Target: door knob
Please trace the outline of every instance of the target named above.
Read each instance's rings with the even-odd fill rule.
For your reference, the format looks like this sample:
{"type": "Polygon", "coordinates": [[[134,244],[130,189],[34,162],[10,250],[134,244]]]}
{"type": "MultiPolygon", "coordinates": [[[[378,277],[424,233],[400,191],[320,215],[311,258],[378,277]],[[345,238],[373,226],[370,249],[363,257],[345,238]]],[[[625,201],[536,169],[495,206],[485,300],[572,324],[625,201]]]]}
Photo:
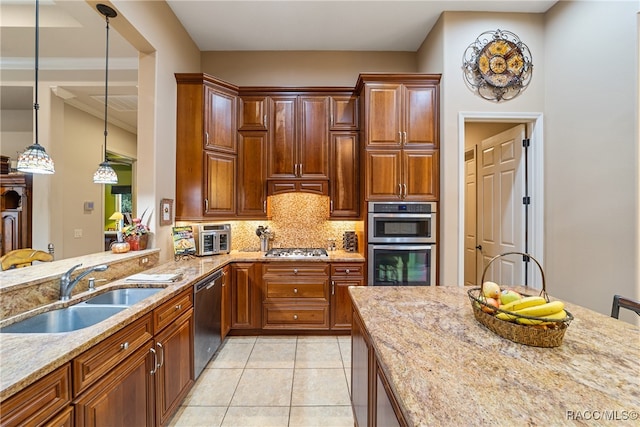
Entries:
{"type": "Polygon", "coordinates": [[[482,250],[482,245],[477,245],[475,248],[479,250],[482,250]]]}

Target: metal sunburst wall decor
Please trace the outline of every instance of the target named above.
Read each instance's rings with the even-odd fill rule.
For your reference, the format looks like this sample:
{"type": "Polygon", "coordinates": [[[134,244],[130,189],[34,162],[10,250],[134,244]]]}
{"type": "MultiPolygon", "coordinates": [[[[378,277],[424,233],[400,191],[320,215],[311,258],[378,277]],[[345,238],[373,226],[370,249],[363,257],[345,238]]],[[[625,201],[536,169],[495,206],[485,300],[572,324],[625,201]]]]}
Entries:
{"type": "Polygon", "coordinates": [[[463,56],[463,76],[468,87],[484,99],[497,102],[513,99],[529,86],[531,80],[533,68],[531,52],[525,43],[521,41],[517,35],[511,31],[499,30],[484,32],[472,43],[466,49],[463,56]]]}

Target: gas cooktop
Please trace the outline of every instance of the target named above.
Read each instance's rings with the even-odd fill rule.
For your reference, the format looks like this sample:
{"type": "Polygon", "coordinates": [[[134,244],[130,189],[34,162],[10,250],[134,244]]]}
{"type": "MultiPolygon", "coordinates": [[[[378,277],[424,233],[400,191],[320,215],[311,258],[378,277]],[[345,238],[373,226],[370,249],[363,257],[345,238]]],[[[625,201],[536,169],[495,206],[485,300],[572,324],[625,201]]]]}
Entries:
{"type": "Polygon", "coordinates": [[[265,256],[268,257],[328,257],[327,251],[323,248],[274,248],[266,252],[265,256]]]}

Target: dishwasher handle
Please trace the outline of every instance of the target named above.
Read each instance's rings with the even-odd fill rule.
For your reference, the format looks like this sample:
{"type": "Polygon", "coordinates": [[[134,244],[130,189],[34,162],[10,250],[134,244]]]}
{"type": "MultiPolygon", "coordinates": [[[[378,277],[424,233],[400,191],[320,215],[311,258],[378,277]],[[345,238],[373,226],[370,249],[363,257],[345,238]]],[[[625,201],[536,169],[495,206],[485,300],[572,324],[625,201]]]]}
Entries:
{"type": "Polygon", "coordinates": [[[218,270],[212,274],[199,282],[195,286],[195,291],[196,293],[200,291],[209,289],[222,281],[223,277],[223,273],[222,270],[218,270]]]}

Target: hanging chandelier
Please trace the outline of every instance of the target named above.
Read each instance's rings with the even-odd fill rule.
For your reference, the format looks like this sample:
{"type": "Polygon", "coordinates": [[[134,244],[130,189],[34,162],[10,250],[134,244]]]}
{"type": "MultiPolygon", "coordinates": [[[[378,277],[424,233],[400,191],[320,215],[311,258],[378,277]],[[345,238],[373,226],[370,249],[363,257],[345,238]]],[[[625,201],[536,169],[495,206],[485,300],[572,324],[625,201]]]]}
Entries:
{"type": "Polygon", "coordinates": [[[93,177],[94,183],[101,184],[118,184],[118,178],[116,173],[109,161],[107,154],[107,140],[108,132],[107,128],[108,106],[108,68],[109,46],[109,18],[113,18],[117,16],[115,10],[108,6],[103,4],[98,4],[96,7],[99,12],[105,16],[106,24],[106,52],[105,56],[106,60],[105,71],[105,87],[104,110],[104,161],[99,166],[93,177]]]}
{"type": "Polygon", "coordinates": [[[34,88],[35,92],[34,111],[35,120],[34,121],[34,144],[27,147],[25,151],[19,155],[17,163],[17,171],[36,174],[52,174],[55,172],[54,167],[54,163],[45,150],[38,142],[38,112],[39,108],[38,99],[38,76],[39,54],[39,0],[36,0],[36,8],[35,15],[36,19],[35,28],[35,84],[34,88]]]}

